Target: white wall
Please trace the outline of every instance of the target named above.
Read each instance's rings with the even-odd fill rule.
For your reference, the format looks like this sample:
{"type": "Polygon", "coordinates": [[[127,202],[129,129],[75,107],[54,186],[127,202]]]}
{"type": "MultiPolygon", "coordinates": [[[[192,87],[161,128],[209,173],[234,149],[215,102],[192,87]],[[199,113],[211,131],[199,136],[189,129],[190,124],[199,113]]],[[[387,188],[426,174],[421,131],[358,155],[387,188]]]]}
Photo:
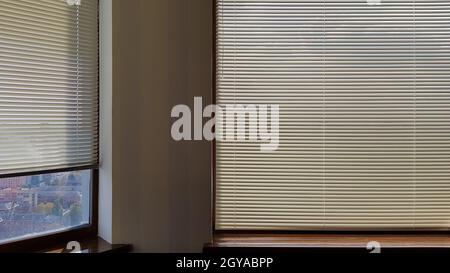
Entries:
{"type": "MultiPolygon", "coordinates": [[[[211,195],[210,178],[211,144],[207,142],[176,142],[171,139],[170,132],[172,120],[170,116],[171,108],[177,104],[193,104],[193,96],[202,96],[206,104],[211,101],[212,4],[212,0],[113,0],[113,72],[112,129],[112,243],[132,243],[136,252],[192,252],[201,251],[203,244],[209,241],[211,225],[211,195]]],[[[108,237],[108,230],[102,231],[108,237]]]]}
{"type": "Polygon", "coordinates": [[[100,23],[100,112],[100,159],[99,182],[99,212],[99,236],[112,243],[112,4],[111,0],[101,0],[99,9],[100,13],[99,19],[100,23]]]}

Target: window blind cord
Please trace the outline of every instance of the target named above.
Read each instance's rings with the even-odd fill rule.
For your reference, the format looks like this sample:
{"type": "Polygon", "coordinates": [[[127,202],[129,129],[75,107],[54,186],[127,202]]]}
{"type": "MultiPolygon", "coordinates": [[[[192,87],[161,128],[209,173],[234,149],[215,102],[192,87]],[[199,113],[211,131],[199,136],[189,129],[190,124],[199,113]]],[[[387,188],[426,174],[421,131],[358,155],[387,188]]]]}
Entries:
{"type": "Polygon", "coordinates": [[[322,158],[322,183],[323,215],[323,227],[326,228],[326,166],[326,0],[323,0],[322,7],[322,158]]]}
{"type": "Polygon", "coordinates": [[[76,125],[77,123],[76,130],[76,149],[77,149],[76,153],[77,161],[80,154],[80,149],[79,128],[79,105],[80,77],[80,35],[79,31],[80,17],[80,5],[76,5],[76,63],[76,102],[77,100],[76,107],[76,125]]]}
{"type": "Polygon", "coordinates": [[[417,97],[416,99],[417,93],[417,72],[416,41],[416,0],[413,0],[413,61],[414,77],[413,81],[414,111],[414,132],[413,136],[414,140],[413,149],[414,154],[413,171],[413,211],[413,228],[416,229],[416,189],[417,177],[416,179],[417,173],[417,146],[416,148],[417,142],[417,138],[416,134],[417,130],[417,97]]]}
{"type": "MultiPolygon", "coordinates": [[[[220,24],[223,25],[224,20],[223,15],[224,17],[223,7],[224,3],[222,1],[220,4],[220,16],[219,14],[220,20],[220,24]]],[[[220,61],[222,66],[224,65],[224,55],[223,46],[218,46],[220,47],[221,57],[220,61]]],[[[224,73],[222,68],[220,74],[222,80],[224,77],[224,73]]],[[[218,44],[220,44],[219,42],[218,44]]]]}
{"type": "MultiPolygon", "coordinates": [[[[237,51],[236,44],[236,32],[235,34],[236,26],[236,1],[234,1],[233,4],[233,38],[234,36],[233,43],[233,72],[234,70],[233,79],[233,104],[235,107],[236,103],[236,49],[237,51]]],[[[234,145],[233,144],[234,156],[233,162],[234,162],[233,168],[234,167],[233,171],[234,189],[234,217],[235,221],[234,221],[236,224],[236,209],[237,205],[236,200],[236,182],[237,184],[236,174],[237,170],[236,169],[236,143],[237,142],[233,141],[234,145]]],[[[234,131],[235,132],[237,132],[237,126],[235,126],[234,131]]],[[[234,228],[236,229],[236,225],[234,228]]]]}

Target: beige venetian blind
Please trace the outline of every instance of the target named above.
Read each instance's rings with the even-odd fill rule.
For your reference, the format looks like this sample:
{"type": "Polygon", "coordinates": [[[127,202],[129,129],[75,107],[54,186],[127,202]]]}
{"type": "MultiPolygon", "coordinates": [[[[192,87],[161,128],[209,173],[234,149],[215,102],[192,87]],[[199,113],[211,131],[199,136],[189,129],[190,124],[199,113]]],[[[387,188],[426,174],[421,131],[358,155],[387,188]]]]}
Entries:
{"type": "Polygon", "coordinates": [[[98,98],[98,0],[81,0],[80,5],[71,5],[65,0],[0,0],[0,175],[85,166],[97,164],[98,98]]]}
{"type": "Polygon", "coordinates": [[[378,5],[364,0],[217,0],[217,100],[219,105],[234,104],[280,104],[280,147],[275,152],[261,152],[258,143],[218,141],[216,157],[216,230],[339,230],[448,229],[450,225],[450,1],[436,0],[383,0],[378,5]]]}

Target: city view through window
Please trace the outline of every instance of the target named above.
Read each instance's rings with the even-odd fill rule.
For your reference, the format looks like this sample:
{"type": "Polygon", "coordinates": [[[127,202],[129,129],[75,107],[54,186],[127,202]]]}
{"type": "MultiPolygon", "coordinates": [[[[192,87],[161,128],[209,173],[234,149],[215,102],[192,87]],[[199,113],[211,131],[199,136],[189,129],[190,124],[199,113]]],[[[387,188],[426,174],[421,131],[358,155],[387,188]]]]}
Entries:
{"type": "Polygon", "coordinates": [[[48,233],[66,230],[75,227],[88,224],[90,220],[90,200],[91,170],[79,171],[9,178],[0,179],[0,243],[25,237],[40,235],[48,233]]]}

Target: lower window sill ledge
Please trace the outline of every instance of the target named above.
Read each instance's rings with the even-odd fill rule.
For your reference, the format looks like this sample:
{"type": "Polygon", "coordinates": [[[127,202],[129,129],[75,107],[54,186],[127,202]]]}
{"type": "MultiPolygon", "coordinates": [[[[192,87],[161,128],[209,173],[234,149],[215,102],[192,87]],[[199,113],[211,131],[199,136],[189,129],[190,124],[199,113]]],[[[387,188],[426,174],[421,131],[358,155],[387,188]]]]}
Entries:
{"type": "Polygon", "coordinates": [[[334,253],[338,251],[343,253],[354,252],[368,253],[378,249],[384,252],[429,252],[450,253],[450,234],[379,234],[276,234],[221,234],[215,235],[212,242],[204,246],[204,253],[236,253],[275,252],[300,253],[321,252],[319,253],[327,252],[334,253]]]}

